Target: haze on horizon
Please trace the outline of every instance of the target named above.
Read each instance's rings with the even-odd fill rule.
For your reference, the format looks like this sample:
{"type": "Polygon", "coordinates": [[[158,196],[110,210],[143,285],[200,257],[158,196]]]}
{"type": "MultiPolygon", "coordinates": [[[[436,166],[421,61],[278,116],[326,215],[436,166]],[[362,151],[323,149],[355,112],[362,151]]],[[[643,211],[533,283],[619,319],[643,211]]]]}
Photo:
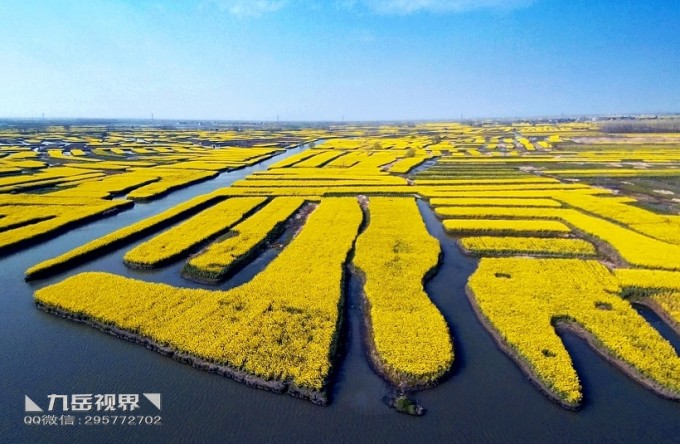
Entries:
{"type": "Polygon", "coordinates": [[[679,112],[680,98],[680,3],[672,2],[553,0],[199,0],[195,1],[139,0],[43,1],[29,0],[0,4],[3,25],[0,29],[0,117],[36,117],[147,118],[153,113],[157,119],[286,120],[384,120],[557,115],[679,112]]]}

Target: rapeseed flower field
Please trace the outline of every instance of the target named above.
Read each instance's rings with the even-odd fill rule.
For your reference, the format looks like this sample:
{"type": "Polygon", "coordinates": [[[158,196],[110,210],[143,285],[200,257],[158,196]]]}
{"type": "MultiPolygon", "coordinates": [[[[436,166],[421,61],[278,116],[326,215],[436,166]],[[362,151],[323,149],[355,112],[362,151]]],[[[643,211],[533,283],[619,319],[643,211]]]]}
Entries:
{"type": "MultiPolygon", "coordinates": [[[[443,380],[454,364],[454,325],[449,325],[424,285],[446,258],[440,243],[452,242],[479,264],[468,280],[468,297],[483,325],[520,367],[562,405],[575,408],[587,395],[558,333],[574,332],[636,380],[666,397],[680,398],[680,357],[670,344],[634,310],[634,304],[648,305],[677,331],[680,320],[680,204],[676,180],[680,170],[680,147],[670,142],[663,145],[602,144],[597,125],[591,123],[515,124],[420,123],[413,125],[351,125],[323,128],[272,130],[257,129],[208,131],[152,129],[97,131],[87,127],[51,128],[28,135],[5,128],[0,134],[0,226],[0,251],[8,254],[63,235],[90,222],[142,207],[163,209],[126,226],[117,226],[102,236],[44,259],[26,270],[26,278],[35,280],[63,273],[57,283],[35,291],[38,306],[129,333],[186,356],[299,391],[324,392],[331,383],[342,335],[350,272],[361,277],[367,354],[377,372],[397,390],[425,389],[443,380]],[[127,270],[135,279],[102,272],[73,273],[72,268],[140,241],[120,258],[131,267],[163,269],[180,260],[182,276],[197,281],[179,287],[149,281],[143,271],[127,270]],[[162,208],[163,197],[198,186],[208,189],[168,208],[162,208]],[[263,266],[237,286],[231,284],[243,268],[262,260],[263,266]],[[214,178],[256,165],[224,186],[214,178]]],[[[437,301],[463,296],[453,289],[437,301]]]]}

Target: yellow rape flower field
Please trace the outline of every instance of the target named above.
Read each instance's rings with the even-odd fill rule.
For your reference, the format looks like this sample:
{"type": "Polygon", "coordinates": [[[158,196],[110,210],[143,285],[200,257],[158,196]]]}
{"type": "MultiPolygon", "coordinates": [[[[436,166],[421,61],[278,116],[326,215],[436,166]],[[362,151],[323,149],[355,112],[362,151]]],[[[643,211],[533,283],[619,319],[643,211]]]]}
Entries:
{"type": "Polygon", "coordinates": [[[364,233],[358,237],[354,262],[365,274],[365,292],[369,314],[367,318],[375,349],[372,356],[380,368],[384,369],[389,379],[398,384],[414,385],[432,382],[446,373],[453,361],[453,347],[446,321],[422,289],[422,278],[438,264],[439,248],[438,242],[429,235],[421,219],[414,199],[374,197],[369,204],[370,224],[364,233]]]}
{"type": "MultiPolygon", "coordinates": [[[[294,385],[300,396],[307,396],[303,390],[317,391],[322,390],[329,372],[336,340],[341,296],[343,266],[362,220],[362,213],[354,198],[327,199],[310,217],[305,229],[267,269],[246,285],[227,292],[184,289],[132,280],[104,273],[80,274],[61,283],[38,291],[35,301],[48,307],[74,313],[136,333],[157,343],[202,359],[209,363],[247,372],[266,379],[294,385]],[[310,261],[306,260],[319,242],[332,235],[335,241],[310,261]]],[[[323,402],[309,394],[312,400],[323,402]]]]}
{"type": "Polygon", "coordinates": [[[92,326],[196,366],[272,392],[286,392],[322,405],[330,402],[349,327],[359,315],[362,355],[395,394],[404,395],[447,383],[469,369],[454,370],[467,338],[459,338],[447,304],[460,299],[476,313],[469,317],[491,335],[496,343],[541,390],[564,407],[577,408],[590,396],[563,341],[564,335],[577,335],[632,379],[665,398],[680,399],[680,357],[670,341],[636,310],[646,305],[674,332],[680,334],[680,143],[633,143],[625,137],[606,136],[595,123],[431,123],[407,125],[336,125],[312,127],[187,129],[71,127],[50,127],[28,134],[8,129],[0,130],[0,254],[12,255],[64,237],[70,248],[49,245],[24,272],[34,289],[38,308],[92,326]],[[429,286],[439,279],[461,279],[467,286],[429,286]],[[126,264],[117,275],[101,263],[126,264]],[[444,265],[449,265],[459,276],[443,276],[444,265]],[[468,270],[457,261],[475,264],[468,270]]]}
{"type": "Polygon", "coordinates": [[[233,235],[213,243],[204,251],[188,260],[183,272],[195,279],[216,281],[227,275],[231,269],[235,267],[269,237],[304,204],[305,200],[298,198],[291,198],[281,197],[275,199],[251,217],[233,227],[233,235]]]}
{"type": "Polygon", "coordinates": [[[623,366],[646,384],[653,386],[673,397],[680,395],[680,358],[669,343],[634,311],[629,303],[615,295],[618,291],[618,282],[605,267],[595,261],[564,259],[542,259],[522,258],[498,259],[484,258],[469,282],[470,295],[480,314],[492,327],[499,343],[526,365],[527,371],[553,396],[568,406],[577,405],[582,397],[580,383],[567,352],[554,330],[556,325],[565,324],[594,342],[599,350],[611,358],[622,362],[623,366]],[[577,276],[577,279],[561,279],[561,276],[577,276]]]}
{"type": "Polygon", "coordinates": [[[460,243],[465,250],[473,254],[494,255],[522,255],[524,254],[546,256],[561,256],[565,257],[574,256],[586,257],[591,256],[595,256],[597,252],[593,245],[581,239],[559,238],[511,237],[500,237],[481,236],[477,237],[468,237],[461,239],[460,243]]]}
{"type": "Polygon", "coordinates": [[[236,224],[259,205],[265,202],[265,198],[232,198],[219,203],[184,222],[166,231],[150,240],[127,252],[124,258],[125,263],[129,266],[141,268],[153,268],[169,261],[209,238],[225,232],[236,224]]]}

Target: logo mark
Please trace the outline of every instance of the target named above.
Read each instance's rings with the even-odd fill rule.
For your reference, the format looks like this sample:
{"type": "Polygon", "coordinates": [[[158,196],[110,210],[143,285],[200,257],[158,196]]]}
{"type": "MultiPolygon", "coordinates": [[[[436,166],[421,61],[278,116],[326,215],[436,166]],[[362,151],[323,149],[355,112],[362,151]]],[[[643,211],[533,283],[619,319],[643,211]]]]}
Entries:
{"type": "Polygon", "coordinates": [[[143,393],[143,396],[147,399],[160,411],[161,411],[161,394],[159,393],[143,393]]]}
{"type": "Polygon", "coordinates": [[[42,409],[30,398],[26,395],[25,396],[25,412],[43,412],[43,409],[42,409]]]}

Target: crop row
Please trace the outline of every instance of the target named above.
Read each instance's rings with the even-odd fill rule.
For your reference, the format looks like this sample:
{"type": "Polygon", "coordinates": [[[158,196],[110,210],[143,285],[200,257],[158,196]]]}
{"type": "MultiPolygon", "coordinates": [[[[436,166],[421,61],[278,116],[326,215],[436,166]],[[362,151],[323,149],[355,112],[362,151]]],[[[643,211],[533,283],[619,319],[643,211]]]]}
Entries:
{"type": "Polygon", "coordinates": [[[506,206],[529,207],[560,207],[561,203],[552,199],[542,198],[506,198],[502,197],[494,198],[466,198],[461,197],[457,198],[434,198],[430,200],[430,204],[435,207],[446,206],[506,206]]]}
{"type": "Polygon", "coordinates": [[[461,246],[469,252],[476,255],[493,256],[516,255],[533,255],[563,257],[590,257],[598,255],[595,247],[590,243],[581,239],[567,238],[513,237],[479,236],[481,237],[466,237],[460,240],[461,246]]]}
{"type": "Polygon", "coordinates": [[[567,193],[557,193],[555,199],[563,203],[603,218],[625,225],[635,231],[663,241],[680,245],[680,217],[663,215],[629,204],[637,202],[633,199],[626,197],[598,197],[590,195],[567,193]]]}
{"type": "Polygon", "coordinates": [[[624,260],[633,265],[665,269],[680,269],[680,246],[668,243],[649,237],[626,228],[618,224],[571,209],[535,208],[505,207],[438,207],[435,213],[444,218],[499,219],[518,218],[554,219],[566,222],[587,235],[609,244],[624,260]]]}
{"type": "Polygon", "coordinates": [[[447,232],[455,234],[473,234],[478,233],[502,235],[514,234],[555,235],[566,234],[572,231],[569,227],[558,221],[550,220],[528,219],[445,219],[442,223],[447,232]]]}
{"type": "Polygon", "coordinates": [[[176,226],[139,245],[125,254],[124,259],[125,264],[133,268],[155,268],[169,262],[209,239],[224,233],[237,223],[258,206],[265,202],[266,198],[258,197],[249,198],[231,198],[217,204],[205,210],[176,226]]]}
{"type": "Polygon", "coordinates": [[[126,201],[102,201],[96,204],[76,206],[17,206],[15,212],[20,212],[21,216],[17,217],[12,215],[12,219],[17,220],[24,218],[22,223],[12,229],[6,226],[6,231],[0,232],[0,252],[5,252],[13,248],[31,244],[43,239],[53,236],[67,229],[113,213],[119,210],[132,206],[132,202],[126,201]],[[37,214],[34,219],[32,214],[37,214]]]}
{"type": "Polygon", "coordinates": [[[161,170],[154,168],[152,173],[159,172],[161,179],[150,183],[134,190],[127,195],[129,199],[142,201],[160,197],[172,191],[215,177],[218,173],[213,171],[193,170],[184,170],[180,171],[174,170],[161,170]]]}
{"type": "Polygon", "coordinates": [[[184,267],[183,273],[199,280],[216,281],[221,279],[227,275],[263,243],[297,210],[303,205],[304,200],[300,198],[288,198],[284,197],[274,199],[256,213],[232,228],[231,232],[223,239],[213,243],[201,253],[191,258],[184,267]]]}
{"type": "Polygon", "coordinates": [[[225,198],[221,192],[215,192],[197,197],[156,215],[115,231],[51,259],[42,262],[33,266],[26,271],[26,278],[28,279],[46,276],[50,275],[71,265],[95,257],[104,252],[122,246],[184,218],[225,198]]]}

